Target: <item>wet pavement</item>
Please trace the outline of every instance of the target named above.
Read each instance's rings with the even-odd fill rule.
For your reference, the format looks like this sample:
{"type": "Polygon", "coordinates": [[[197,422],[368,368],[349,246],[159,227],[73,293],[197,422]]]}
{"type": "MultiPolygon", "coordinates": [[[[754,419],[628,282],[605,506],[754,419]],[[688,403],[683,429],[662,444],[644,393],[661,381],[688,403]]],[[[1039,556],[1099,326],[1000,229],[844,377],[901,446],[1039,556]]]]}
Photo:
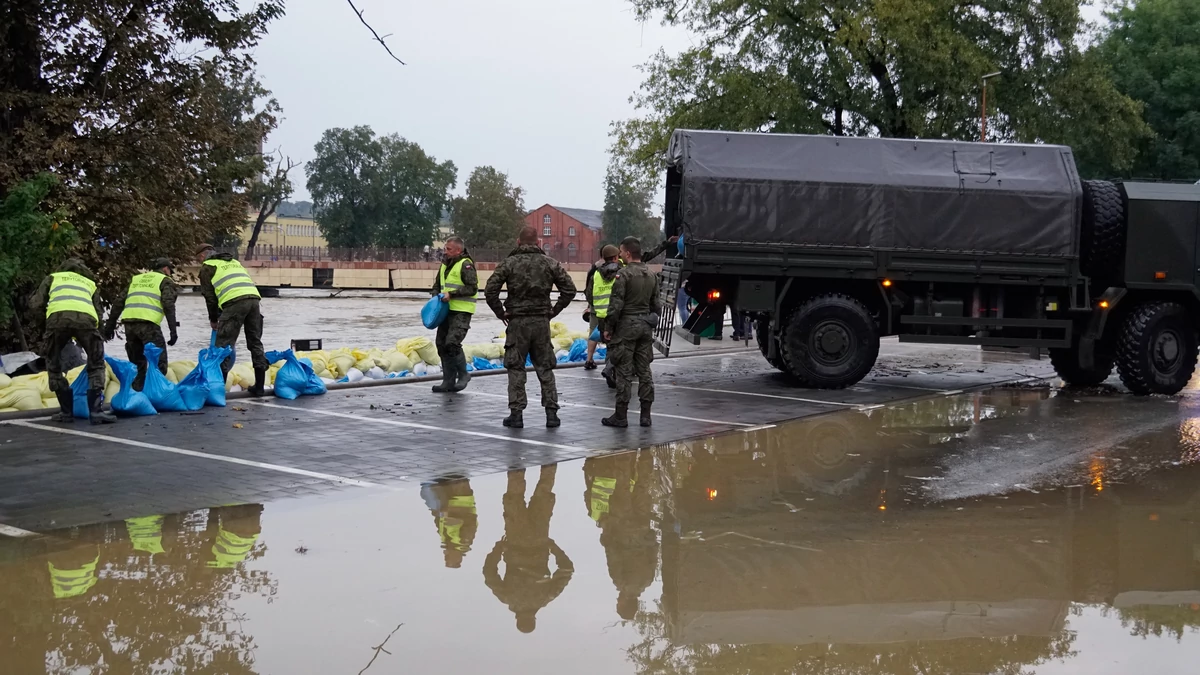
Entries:
{"type": "Polygon", "coordinates": [[[0,673],[390,673],[435,672],[565,673],[1195,673],[1200,646],[1200,395],[1138,399],[1110,391],[1077,392],[1027,386],[850,407],[766,428],[747,427],[550,464],[434,481],[373,479],[384,487],[339,489],[283,500],[154,513],[0,542],[0,673]]]}

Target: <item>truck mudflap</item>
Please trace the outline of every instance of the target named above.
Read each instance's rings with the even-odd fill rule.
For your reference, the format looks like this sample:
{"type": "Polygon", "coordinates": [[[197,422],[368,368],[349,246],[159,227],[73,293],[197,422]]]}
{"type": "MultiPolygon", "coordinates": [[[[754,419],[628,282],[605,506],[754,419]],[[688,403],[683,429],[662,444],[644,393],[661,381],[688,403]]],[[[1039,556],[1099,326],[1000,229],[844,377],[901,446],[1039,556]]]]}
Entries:
{"type": "Polygon", "coordinates": [[[658,293],[661,307],[659,321],[654,330],[653,336],[655,348],[664,356],[669,356],[674,324],[676,319],[678,293],[681,286],[683,261],[679,259],[669,258],[664,261],[660,276],[658,293]]]}

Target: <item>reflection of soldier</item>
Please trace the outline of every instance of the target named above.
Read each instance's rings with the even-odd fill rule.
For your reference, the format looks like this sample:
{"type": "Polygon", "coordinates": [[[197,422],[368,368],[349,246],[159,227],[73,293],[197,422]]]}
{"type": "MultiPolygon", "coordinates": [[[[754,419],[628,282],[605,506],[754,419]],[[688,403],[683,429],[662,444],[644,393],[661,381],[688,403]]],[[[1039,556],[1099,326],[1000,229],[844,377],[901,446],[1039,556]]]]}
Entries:
{"type": "Polygon", "coordinates": [[[605,550],[610,577],[618,590],[617,613],[622,619],[631,620],[636,613],[640,596],[655,578],[658,554],[657,538],[652,527],[652,504],[649,487],[653,474],[653,457],[649,450],[587,459],[583,465],[586,484],[585,501],[590,516],[602,530],[600,540],[605,550]]]}
{"type": "Polygon", "coordinates": [[[496,267],[485,287],[485,297],[491,310],[507,324],[504,365],[508,373],[508,392],[510,415],[503,421],[504,427],[523,428],[523,411],[527,404],[525,363],[528,355],[540,381],[542,405],[546,410],[546,427],[559,427],[557,391],[553,371],[556,360],[548,321],[565,310],[575,296],[576,288],[569,275],[557,261],[547,256],[537,244],[537,231],[531,225],[521,229],[516,249],[496,267]],[[549,299],[552,287],[558,287],[559,297],[552,309],[549,299]],[[500,291],[506,284],[508,291],[506,301],[500,301],[500,291]]]}
{"type": "Polygon", "coordinates": [[[131,518],[125,520],[132,547],[136,550],[152,554],[158,554],[166,552],[162,544],[164,516],[160,515],[131,518]]]}
{"type": "Polygon", "coordinates": [[[421,486],[421,495],[434,517],[444,554],[444,560],[446,568],[460,568],[466,553],[469,551],[478,528],[478,519],[473,491],[468,480],[464,479],[421,486]]]}
{"type": "Polygon", "coordinates": [[[525,502],[525,470],[509,471],[508,488],[503,498],[505,535],[487,556],[484,565],[485,582],[499,600],[515,613],[518,630],[526,634],[536,628],[536,613],[556,598],[565,588],[573,573],[573,565],[565,553],[549,537],[549,526],[555,500],[553,486],[556,466],[543,466],[532,497],[527,506],[525,502]],[[556,569],[552,575],[549,570],[549,554],[554,556],[556,569]],[[504,576],[499,575],[498,566],[502,558],[505,564],[504,576]]]}
{"type": "Polygon", "coordinates": [[[50,554],[47,559],[52,591],[55,599],[60,600],[78,597],[84,595],[98,583],[97,568],[99,561],[99,548],[93,545],[80,547],[50,554]]]}
{"type": "Polygon", "coordinates": [[[210,509],[208,517],[208,530],[216,529],[211,559],[206,563],[209,568],[230,569],[247,560],[261,532],[261,515],[264,509],[261,504],[224,506],[210,509]]]}

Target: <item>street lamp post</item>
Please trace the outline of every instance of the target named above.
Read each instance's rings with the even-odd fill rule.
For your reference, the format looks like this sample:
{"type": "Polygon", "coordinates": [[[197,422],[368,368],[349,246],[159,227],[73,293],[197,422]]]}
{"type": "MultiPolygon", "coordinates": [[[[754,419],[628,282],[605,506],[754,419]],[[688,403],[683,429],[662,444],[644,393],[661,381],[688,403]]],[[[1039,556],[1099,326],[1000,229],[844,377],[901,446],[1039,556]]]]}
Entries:
{"type": "Polygon", "coordinates": [[[988,80],[1000,76],[1002,73],[998,71],[982,76],[982,83],[981,110],[981,142],[987,142],[987,88],[988,80]]]}

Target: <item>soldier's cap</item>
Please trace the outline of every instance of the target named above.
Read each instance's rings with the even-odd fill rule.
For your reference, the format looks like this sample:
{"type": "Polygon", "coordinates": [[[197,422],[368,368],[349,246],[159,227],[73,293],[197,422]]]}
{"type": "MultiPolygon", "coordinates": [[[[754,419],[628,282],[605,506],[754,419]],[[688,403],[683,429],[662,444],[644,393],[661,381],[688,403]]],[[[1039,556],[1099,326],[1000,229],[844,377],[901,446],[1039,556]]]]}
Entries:
{"type": "Polygon", "coordinates": [[[610,258],[616,257],[620,254],[619,248],[613,245],[609,244],[604,246],[601,250],[601,257],[606,260],[610,258]]]}
{"type": "Polygon", "coordinates": [[[155,259],[151,262],[150,269],[155,270],[159,270],[164,267],[168,267],[174,270],[174,266],[170,260],[170,259],[164,257],[160,257],[155,259]]]}
{"type": "Polygon", "coordinates": [[[213,250],[214,246],[208,243],[200,243],[196,248],[196,255],[198,256],[203,255],[206,251],[213,250]]]}

